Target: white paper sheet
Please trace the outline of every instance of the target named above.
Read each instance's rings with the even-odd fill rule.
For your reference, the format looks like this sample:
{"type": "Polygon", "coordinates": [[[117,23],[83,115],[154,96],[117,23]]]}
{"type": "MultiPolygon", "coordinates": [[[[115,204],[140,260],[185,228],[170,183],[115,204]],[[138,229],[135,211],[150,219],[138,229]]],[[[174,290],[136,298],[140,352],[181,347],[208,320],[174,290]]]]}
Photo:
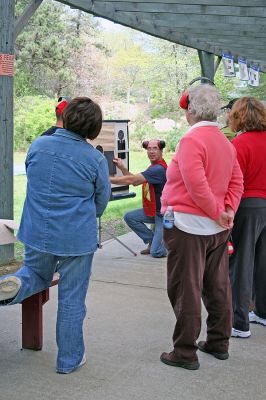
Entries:
{"type": "Polygon", "coordinates": [[[0,245],[4,245],[9,244],[16,242],[16,238],[12,231],[12,230],[17,229],[19,228],[19,224],[13,220],[1,219],[0,220],[0,245]]]}

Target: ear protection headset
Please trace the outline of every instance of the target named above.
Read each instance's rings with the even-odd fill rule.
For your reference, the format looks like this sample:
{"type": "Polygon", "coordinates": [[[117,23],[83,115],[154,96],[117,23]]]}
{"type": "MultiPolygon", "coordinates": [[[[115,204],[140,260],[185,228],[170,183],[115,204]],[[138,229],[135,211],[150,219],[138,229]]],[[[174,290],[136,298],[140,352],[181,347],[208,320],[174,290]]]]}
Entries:
{"type": "Polygon", "coordinates": [[[72,99],[68,96],[60,96],[58,99],[58,103],[60,103],[62,101],[67,101],[69,103],[72,99]]]}
{"type": "MultiPolygon", "coordinates": [[[[185,90],[182,94],[180,99],[179,104],[182,109],[187,110],[189,105],[189,94],[188,90],[185,90]]],[[[206,77],[198,77],[189,82],[188,86],[190,86],[194,84],[195,82],[200,81],[206,81],[206,83],[210,84],[215,86],[213,81],[206,77]]]]}
{"type": "MultiPolygon", "coordinates": [[[[163,150],[161,149],[165,148],[166,145],[164,140],[157,140],[157,144],[160,150],[163,150]]],[[[146,140],[142,142],[142,146],[145,150],[146,148],[147,150],[150,140],[146,140]]]]}

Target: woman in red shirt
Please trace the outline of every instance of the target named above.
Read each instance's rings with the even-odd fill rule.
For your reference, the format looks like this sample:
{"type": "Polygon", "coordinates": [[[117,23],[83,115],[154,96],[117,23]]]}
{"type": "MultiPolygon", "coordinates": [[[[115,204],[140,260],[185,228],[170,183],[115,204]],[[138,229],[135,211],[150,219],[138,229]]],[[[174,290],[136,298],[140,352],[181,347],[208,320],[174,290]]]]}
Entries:
{"type": "Polygon", "coordinates": [[[244,179],[244,193],[236,215],[232,233],[234,245],[234,253],[230,259],[230,275],[232,287],[234,319],[232,333],[232,337],[246,338],[250,337],[249,322],[257,323],[266,326],[266,201],[266,109],[261,102],[252,97],[244,97],[235,103],[229,117],[229,126],[235,132],[242,132],[232,142],[237,151],[237,155],[244,179]],[[255,312],[248,312],[254,284],[255,312]]]}

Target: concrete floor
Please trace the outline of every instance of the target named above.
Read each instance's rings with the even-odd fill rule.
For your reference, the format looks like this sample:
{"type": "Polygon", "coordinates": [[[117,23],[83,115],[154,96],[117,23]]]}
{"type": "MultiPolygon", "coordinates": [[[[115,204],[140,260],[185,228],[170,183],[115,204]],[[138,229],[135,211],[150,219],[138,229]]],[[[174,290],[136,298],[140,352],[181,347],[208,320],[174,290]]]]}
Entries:
{"type": "MultiPolygon", "coordinates": [[[[252,337],[246,340],[236,339],[231,340],[229,361],[220,361],[207,354],[199,353],[201,368],[197,371],[189,371],[164,365],[159,360],[161,352],[172,350],[171,339],[174,322],[174,317],[166,294],[166,259],[155,260],[148,256],[133,256],[116,241],[110,240],[95,255],[93,272],[87,299],[88,311],[84,326],[87,358],[87,364],[70,375],[59,375],[55,373],[56,344],[55,339],[56,305],[57,290],[55,286],[50,291],[51,300],[45,305],[44,320],[44,346],[42,351],[37,352],[26,350],[21,351],[21,305],[0,309],[0,400],[23,400],[60,399],[95,400],[163,400],[213,400],[232,399],[236,400],[265,399],[266,393],[266,328],[256,325],[251,325],[252,337]]],[[[131,232],[121,238],[136,251],[140,251],[143,247],[141,241],[131,232]]],[[[200,339],[204,339],[206,313],[203,308],[203,321],[200,339]]]]}

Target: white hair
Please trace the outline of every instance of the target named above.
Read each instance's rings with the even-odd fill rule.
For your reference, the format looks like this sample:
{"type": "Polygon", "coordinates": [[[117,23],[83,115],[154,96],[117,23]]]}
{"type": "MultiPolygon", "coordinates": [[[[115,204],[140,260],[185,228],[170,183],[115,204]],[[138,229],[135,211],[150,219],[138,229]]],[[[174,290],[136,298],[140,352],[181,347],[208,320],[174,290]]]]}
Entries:
{"type": "Polygon", "coordinates": [[[197,121],[201,121],[205,120],[210,121],[216,121],[218,115],[220,111],[220,96],[218,91],[215,87],[208,84],[202,84],[198,86],[188,89],[189,95],[189,105],[188,110],[194,117],[197,121]]]}

